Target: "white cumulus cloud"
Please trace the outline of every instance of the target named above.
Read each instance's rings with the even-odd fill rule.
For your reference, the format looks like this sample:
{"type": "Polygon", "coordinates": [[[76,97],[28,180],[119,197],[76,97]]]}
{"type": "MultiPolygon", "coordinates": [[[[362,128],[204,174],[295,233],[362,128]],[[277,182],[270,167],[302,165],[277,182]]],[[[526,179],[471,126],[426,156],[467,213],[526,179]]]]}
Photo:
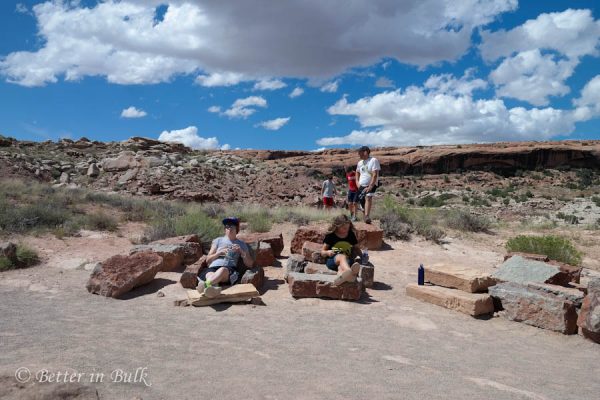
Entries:
{"type": "Polygon", "coordinates": [[[337,92],[339,84],[339,80],[334,80],[336,81],[329,82],[320,87],[320,91],[323,92],[329,93],[333,93],[337,92]]]}
{"type": "Polygon", "coordinates": [[[221,109],[221,107],[219,106],[210,106],[207,110],[208,112],[213,113],[220,113],[221,109]]]}
{"type": "Polygon", "coordinates": [[[229,109],[225,110],[222,114],[231,118],[240,118],[245,119],[256,112],[256,108],[254,107],[259,107],[263,108],[267,107],[267,101],[263,97],[257,96],[251,96],[246,98],[236,100],[229,109]]]}
{"type": "Polygon", "coordinates": [[[441,0],[401,1],[377,0],[357,2],[349,6],[347,0],[312,1],[294,0],[269,3],[269,12],[264,12],[265,0],[249,0],[232,3],[191,0],[137,0],[103,1],[91,6],[81,1],[56,1],[41,2],[32,7],[42,47],[29,51],[17,51],[1,56],[0,71],[7,81],[26,86],[40,86],[63,79],[74,82],[87,76],[99,76],[118,84],[148,84],[166,82],[181,74],[198,74],[197,83],[209,87],[235,84],[245,80],[258,80],[264,77],[301,78],[328,80],[356,66],[372,65],[386,59],[423,67],[441,62],[458,60],[470,48],[472,34],[481,27],[493,21],[502,13],[516,9],[517,0],[465,0],[459,3],[441,0]],[[167,6],[163,16],[158,8],[162,3],[167,6]],[[311,21],[310,29],[306,29],[306,21],[311,21]]]}
{"type": "Polygon", "coordinates": [[[133,106],[129,106],[131,107],[122,110],[121,115],[122,118],[141,118],[146,116],[147,114],[146,112],[133,106]]]}
{"type": "Polygon", "coordinates": [[[304,93],[304,89],[300,88],[301,87],[297,87],[293,89],[293,90],[289,95],[290,98],[295,98],[300,96],[304,93]]]}
{"type": "Polygon", "coordinates": [[[288,123],[291,118],[292,117],[281,117],[283,118],[278,118],[271,120],[265,121],[258,124],[256,125],[262,127],[268,130],[278,130],[288,123]]]}
{"type": "MultiPolygon", "coordinates": [[[[568,134],[574,130],[574,124],[586,117],[577,114],[577,110],[563,110],[550,107],[542,108],[507,107],[501,99],[474,99],[470,94],[470,90],[465,90],[461,93],[454,90],[447,90],[445,94],[435,89],[413,86],[403,90],[390,91],[350,102],[344,97],[326,110],[332,115],[344,115],[357,117],[362,129],[355,130],[344,136],[325,137],[316,142],[320,146],[369,144],[375,146],[423,145],[449,143],[488,142],[511,140],[545,140],[561,134],[568,134]]],[[[456,81],[453,77],[446,77],[445,82],[456,81]]]]}
{"type": "Polygon", "coordinates": [[[288,85],[283,82],[283,81],[276,79],[269,79],[265,80],[261,80],[255,83],[254,87],[253,85],[253,90],[277,90],[283,88],[284,88],[288,85]]]}
{"type": "Polygon", "coordinates": [[[160,134],[158,140],[165,142],[172,142],[181,143],[193,149],[227,149],[231,146],[227,145],[220,146],[216,137],[205,138],[198,136],[198,130],[196,126],[190,126],[181,130],[164,131],[160,134]]]}

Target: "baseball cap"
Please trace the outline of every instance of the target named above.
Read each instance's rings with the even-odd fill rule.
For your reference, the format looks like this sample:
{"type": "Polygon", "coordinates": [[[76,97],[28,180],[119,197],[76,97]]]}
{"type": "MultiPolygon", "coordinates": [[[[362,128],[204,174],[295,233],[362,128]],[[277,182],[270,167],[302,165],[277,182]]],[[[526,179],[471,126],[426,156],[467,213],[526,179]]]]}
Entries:
{"type": "Polygon", "coordinates": [[[365,151],[370,153],[370,148],[367,146],[362,146],[356,151],[360,152],[365,151]]]}
{"type": "Polygon", "coordinates": [[[236,217],[227,217],[222,220],[223,225],[234,225],[237,227],[239,227],[240,222],[238,218],[236,217]]]}

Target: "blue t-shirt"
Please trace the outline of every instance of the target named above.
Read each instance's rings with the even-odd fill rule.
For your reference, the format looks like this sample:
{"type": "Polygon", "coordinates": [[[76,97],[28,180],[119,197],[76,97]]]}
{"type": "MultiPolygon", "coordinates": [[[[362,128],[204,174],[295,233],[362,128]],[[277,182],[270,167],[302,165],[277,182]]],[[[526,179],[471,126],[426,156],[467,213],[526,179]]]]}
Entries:
{"type": "MultiPolygon", "coordinates": [[[[217,238],[212,242],[212,246],[216,246],[217,252],[222,249],[230,246],[236,244],[240,246],[241,250],[247,252],[249,251],[248,247],[246,243],[238,239],[232,241],[225,236],[217,238]]],[[[226,267],[233,268],[237,266],[238,261],[241,254],[234,251],[232,258],[229,258],[225,256],[222,256],[216,259],[211,263],[209,267],[226,267]]]]}

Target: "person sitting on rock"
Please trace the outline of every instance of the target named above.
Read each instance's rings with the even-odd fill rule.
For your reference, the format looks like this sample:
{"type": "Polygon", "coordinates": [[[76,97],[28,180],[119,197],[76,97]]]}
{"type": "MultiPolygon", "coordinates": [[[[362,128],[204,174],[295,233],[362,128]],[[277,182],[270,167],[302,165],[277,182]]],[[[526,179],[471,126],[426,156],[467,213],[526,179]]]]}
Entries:
{"type": "Polygon", "coordinates": [[[240,227],[240,222],[238,218],[234,217],[228,217],[222,220],[224,226],[225,236],[217,238],[213,241],[206,260],[208,267],[202,270],[198,278],[199,281],[197,289],[199,292],[207,297],[215,297],[219,295],[221,291],[219,284],[226,283],[233,285],[237,280],[239,276],[237,269],[238,260],[241,257],[246,267],[251,268],[254,262],[247,245],[237,237],[240,227]]]}
{"type": "Polygon", "coordinates": [[[338,215],[333,221],[324,239],[321,254],[323,257],[327,257],[326,266],[330,269],[339,273],[333,284],[339,285],[345,282],[350,282],[355,281],[360,269],[360,263],[354,262],[350,267],[355,248],[358,242],[353,225],[349,218],[345,215],[338,215]]]}

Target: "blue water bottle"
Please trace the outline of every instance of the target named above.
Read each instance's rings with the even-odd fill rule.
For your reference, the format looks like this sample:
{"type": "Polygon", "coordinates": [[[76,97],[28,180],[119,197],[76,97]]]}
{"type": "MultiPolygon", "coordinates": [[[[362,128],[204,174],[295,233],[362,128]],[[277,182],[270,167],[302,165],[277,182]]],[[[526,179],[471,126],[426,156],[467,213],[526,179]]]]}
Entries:
{"type": "Polygon", "coordinates": [[[419,268],[418,269],[418,285],[424,285],[424,269],[423,264],[420,264],[419,268]]]}

